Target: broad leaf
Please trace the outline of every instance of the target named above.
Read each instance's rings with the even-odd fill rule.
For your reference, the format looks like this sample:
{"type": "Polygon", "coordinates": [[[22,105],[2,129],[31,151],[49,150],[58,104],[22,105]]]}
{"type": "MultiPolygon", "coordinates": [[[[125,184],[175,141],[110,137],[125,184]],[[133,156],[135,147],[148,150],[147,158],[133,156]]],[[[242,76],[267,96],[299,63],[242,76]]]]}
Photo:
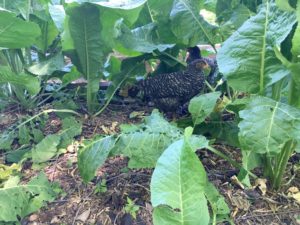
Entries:
{"type": "Polygon", "coordinates": [[[15,48],[13,49],[19,48],[26,47],[34,43],[35,39],[41,34],[39,27],[35,24],[31,22],[27,22],[21,19],[16,17],[15,14],[8,11],[4,11],[4,10],[0,8],[0,47],[9,48],[15,48]]]}
{"type": "Polygon", "coordinates": [[[56,135],[48,135],[39,143],[32,149],[32,161],[36,163],[46,162],[47,161],[57,154],[58,149],[57,148],[60,142],[60,136],[56,135]]]}
{"type": "Polygon", "coordinates": [[[55,24],[57,28],[60,32],[63,32],[64,30],[64,25],[65,13],[64,9],[62,5],[49,5],[49,12],[53,21],[55,24]]]}
{"type": "Polygon", "coordinates": [[[35,75],[43,76],[44,75],[51,75],[53,72],[61,70],[64,66],[64,59],[62,54],[60,53],[44,61],[39,62],[33,65],[26,69],[29,71],[29,72],[35,75]]]}
{"type": "MultiPolygon", "coordinates": [[[[292,42],[292,52],[295,60],[300,63],[300,41],[299,43],[300,37],[300,0],[298,0],[297,3],[297,10],[296,8],[297,20],[298,22],[292,42]]],[[[299,74],[298,75],[299,77],[299,74]]]]}
{"type": "Polygon", "coordinates": [[[173,2],[172,9],[170,15],[172,30],[178,39],[182,40],[183,43],[190,46],[194,46],[199,43],[209,44],[213,45],[221,41],[220,36],[218,33],[218,27],[214,26],[206,21],[203,17],[199,15],[200,10],[200,6],[199,1],[195,0],[175,0],[173,2]]]}
{"type": "Polygon", "coordinates": [[[109,136],[104,138],[99,138],[90,142],[85,146],[81,149],[78,155],[78,165],[80,173],[82,177],[85,182],[89,182],[95,175],[96,170],[101,166],[102,166],[115,143],[115,139],[113,137],[109,136]]]}
{"type": "Polygon", "coordinates": [[[65,148],[70,144],[72,143],[74,137],[80,135],[82,131],[82,126],[81,122],[77,121],[74,117],[68,117],[62,120],[62,129],[59,133],[59,134],[61,138],[61,142],[59,145],[60,148],[65,148]]]}
{"type": "Polygon", "coordinates": [[[25,125],[21,125],[23,126],[19,127],[18,141],[20,145],[29,144],[31,139],[30,132],[29,128],[25,125]]]}
{"type": "Polygon", "coordinates": [[[188,140],[188,136],[186,133],[185,141],[181,140],[175,142],[168,147],[158,160],[151,181],[151,201],[154,208],[153,218],[154,224],[161,225],[179,225],[198,224],[205,225],[209,223],[209,214],[206,199],[204,194],[207,183],[206,173],[203,166],[189,144],[188,140]]]}
{"type": "Polygon", "coordinates": [[[156,37],[155,32],[156,27],[154,23],[147,24],[147,25],[130,30],[122,21],[119,21],[116,28],[116,37],[122,44],[125,48],[134,50],[140,52],[146,53],[150,53],[157,49],[161,52],[165,51],[167,48],[171,48],[175,45],[173,44],[160,44],[156,37]]]}
{"type": "Polygon", "coordinates": [[[289,72],[276,57],[273,47],[279,45],[285,38],[288,35],[296,21],[296,17],[294,13],[286,12],[279,10],[274,3],[267,2],[261,6],[258,14],[252,17],[248,20],[228,39],[224,43],[217,56],[218,64],[220,70],[228,80],[230,86],[237,90],[247,92],[264,94],[266,88],[278,81],[289,74],[289,72]]]}
{"type": "Polygon", "coordinates": [[[54,23],[51,19],[51,17],[46,16],[45,20],[40,18],[35,15],[31,15],[31,16],[30,20],[38,24],[41,30],[41,34],[36,40],[34,43],[39,50],[44,54],[46,54],[48,48],[52,43],[59,33],[59,32],[54,23]]]}
{"type": "Polygon", "coordinates": [[[239,124],[240,131],[239,136],[240,143],[243,150],[250,151],[271,156],[279,153],[286,142],[293,139],[299,141],[300,139],[299,135],[300,129],[300,109],[295,108],[290,106],[265,97],[257,97],[252,99],[246,109],[240,112],[239,114],[242,120],[239,124]]]}
{"type": "Polygon", "coordinates": [[[0,66],[0,84],[3,83],[8,83],[25,88],[31,95],[37,94],[40,90],[40,83],[38,79],[38,78],[32,76],[27,74],[21,73],[23,74],[16,74],[11,71],[8,67],[0,66]]]}
{"type": "Polygon", "coordinates": [[[56,195],[46,177],[42,172],[40,175],[34,178],[27,184],[23,185],[19,184],[19,180],[17,177],[13,177],[5,183],[3,188],[0,189],[0,221],[9,222],[16,222],[45,205],[45,202],[53,201],[55,199],[56,195]]]}
{"type": "Polygon", "coordinates": [[[210,93],[202,95],[195,97],[190,101],[188,109],[191,114],[193,119],[194,125],[197,125],[203,122],[208,115],[212,112],[221,93],[219,92],[213,92],[211,93],[210,93]]]}
{"type": "Polygon", "coordinates": [[[155,110],[151,115],[145,119],[145,124],[141,125],[139,130],[134,132],[124,133],[121,134],[119,139],[114,148],[114,154],[123,154],[130,158],[128,166],[131,168],[153,168],[161,154],[170,144],[176,140],[180,139],[182,136],[181,130],[175,126],[170,124],[155,110]]]}
{"type": "Polygon", "coordinates": [[[0,140],[0,150],[7,150],[11,149],[11,145],[14,140],[16,136],[15,132],[8,131],[6,132],[1,133],[0,140]]]}
{"type": "Polygon", "coordinates": [[[205,194],[210,204],[213,214],[215,214],[218,222],[222,222],[225,219],[229,219],[230,210],[223,196],[219,193],[217,189],[212,183],[208,183],[205,190],[205,194]]]}
{"type": "Polygon", "coordinates": [[[103,32],[101,32],[101,39],[105,42],[108,47],[113,48],[115,47],[116,43],[115,44],[114,33],[115,33],[114,28],[116,21],[122,18],[125,24],[130,27],[134,23],[135,23],[138,18],[141,11],[146,1],[147,0],[137,0],[135,1],[127,1],[127,3],[116,1],[112,1],[108,2],[100,1],[93,4],[96,4],[100,12],[100,21],[103,32]]]}
{"type": "Polygon", "coordinates": [[[99,72],[104,62],[106,55],[109,51],[106,45],[101,39],[100,33],[102,28],[99,19],[99,11],[96,7],[89,4],[85,4],[78,6],[77,5],[68,8],[67,13],[69,17],[68,23],[70,35],[72,39],[74,46],[76,50],[74,54],[70,55],[72,59],[72,61],[76,66],[78,70],[83,73],[88,82],[87,87],[87,100],[89,112],[93,112],[95,108],[97,100],[96,97],[99,86],[98,84],[100,80],[99,72]]]}

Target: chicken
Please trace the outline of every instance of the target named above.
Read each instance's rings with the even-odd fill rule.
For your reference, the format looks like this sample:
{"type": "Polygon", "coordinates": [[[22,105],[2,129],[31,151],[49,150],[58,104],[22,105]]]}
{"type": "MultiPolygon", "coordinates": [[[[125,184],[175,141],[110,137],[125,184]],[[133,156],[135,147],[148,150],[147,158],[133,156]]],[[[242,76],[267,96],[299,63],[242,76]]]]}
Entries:
{"type": "Polygon", "coordinates": [[[214,85],[216,78],[218,74],[218,69],[217,62],[215,58],[203,57],[202,57],[200,49],[196,46],[192,47],[190,47],[187,49],[188,55],[186,59],[186,62],[189,63],[197,59],[202,59],[209,65],[210,69],[209,73],[207,77],[207,80],[210,85],[214,85]]]}
{"type": "Polygon", "coordinates": [[[174,112],[181,106],[185,103],[189,101],[191,98],[200,93],[200,91],[204,88],[205,76],[203,70],[207,65],[206,61],[202,59],[196,59],[187,66],[186,70],[165,74],[160,74],[154,77],[150,77],[144,80],[140,81],[138,85],[140,90],[142,90],[145,100],[153,102],[157,108],[164,112],[174,112]]]}

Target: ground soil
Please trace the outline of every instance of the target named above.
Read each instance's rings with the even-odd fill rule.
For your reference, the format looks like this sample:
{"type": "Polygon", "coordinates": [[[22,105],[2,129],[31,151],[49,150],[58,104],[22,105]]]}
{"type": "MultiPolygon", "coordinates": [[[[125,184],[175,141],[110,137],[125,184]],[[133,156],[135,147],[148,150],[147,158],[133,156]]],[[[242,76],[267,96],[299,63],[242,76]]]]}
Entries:
{"type": "MultiPolygon", "coordinates": [[[[110,225],[116,224],[125,225],[137,224],[142,225],[152,225],[152,211],[149,187],[152,171],[144,169],[138,170],[131,170],[127,169],[128,158],[119,157],[109,158],[103,167],[98,170],[97,175],[90,183],[84,184],[79,174],[77,166],[77,147],[74,145],[69,147],[66,153],[61,155],[52,161],[43,169],[50,181],[57,181],[65,193],[56,200],[33,214],[23,219],[21,223],[30,225],[39,224],[87,224],[110,225]],[[135,219],[124,210],[129,196],[139,208],[135,219]],[[100,183],[105,178],[107,190],[103,193],[95,193],[96,185],[100,183]]],[[[239,172],[224,160],[209,152],[201,150],[198,155],[205,167],[209,179],[219,190],[232,210],[231,217],[236,225],[273,224],[299,224],[300,211],[299,202],[287,195],[290,187],[300,187],[300,177],[295,170],[299,160],[297,154],[292,158],[287,170],[281,190],[275,193],[267,188],[265,196],[259,187],[251,189],[244,188],[234,181],[234,176],[239,172]]],[[[125,105],[110,105],[105,112],[95,118],[85,117],[82,136],[77,138],[79,142],[82,138],[90,138],[97,134],[104,134],[118,132],[119,125],[123,123],[138,123],[142,120],[138,118],[130,119],[129,116],[132,111],[141,111],[148,115],[152,108],[131,104],[125,105]]],[[[22,113],[9,108],[2,116],[0,127],[1,132],[21,117],[22,113]]],[[[237,161],[241,161],[240,150],[221,144],[216,144],[214,147],[237,161]]],[[[45,132],[53,134],[60,125],[61,121],[55,114],[51,114],[45,132]]],[[[37,171],[29,164],[23,168],[24,182],[35,175],[37,171]]],[[[263,180],[259,186],[263,187],[263,180]]],[[[0,160],[4,158],[2,154],[0,160]]]]}

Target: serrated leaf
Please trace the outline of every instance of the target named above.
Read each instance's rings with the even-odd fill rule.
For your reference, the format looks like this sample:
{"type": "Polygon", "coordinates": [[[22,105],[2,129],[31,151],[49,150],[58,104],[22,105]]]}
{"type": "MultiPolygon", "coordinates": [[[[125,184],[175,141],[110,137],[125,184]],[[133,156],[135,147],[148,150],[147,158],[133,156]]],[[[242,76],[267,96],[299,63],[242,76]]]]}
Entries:
{"type": "Polygon", "coordinates": [[[295,14],[279,10],[273,2],[267,1],[261,6],[258,14],[249,19],[229,38],[224,43],[217,55],[218,64],[220,71],[227,79],[229,83],[235,90],[247,92],[265,94],[266,88],[285,77],[289,75],[288,68],[284,67],[276,56],[273,47],[279,45],[284,40],[291,30],[296,21],[296,17],[295,14]]]}
{"type": "Polygon", "coordinates": [[[57,135],[48,135],[39,143],[32,149],[32,161],[35,163],[39,163],[48,161],[50,159],[57,154],[57,146],[59,145],[61,137],[57,135]]]}
{"type": "Polygon", "coordinates": [[[84,181],[87,182],[91,180],[95,175],[96,170],[104,163],[108,156],[111,150],[115,143],[115,139],[111,136],[107,136],[109,137],[101,138],[92,141],[85,146],[81,149],[78,155],[78,167],[81,175],[84,181]]]}
{"type": "Polygon", "coordinates": [[[209,214],[206,199],[204,193],[207,183],[207,177],[203,166],[189,145],[188,137],[185,137],[185,141],[181,140],[175,142],[167,148],[158,160],[151,181],[151,201],[154,208],[153,220],[156,225],[199,224],[204,225],[209,223],[209,214]]]}
{"type": "Polygon", "coordinates": [[[242,120],[239,124],[240,131],[239,136],[240,143],[243,150],[256,152],[254,153],[266,154],[270,156],[278,154],[287,141],[294,140],[300,141],[299,133],[300,131],[300,109],[281,103],[265,97],[256,97],[251,100],[245,110],[241,110],[239,114],[242,120]]]}
{"type": "Polygon", "coordinates": [[[78,121],[73,117],[68,117],[62,120],[62,129],[59,133],[60,137],[61,137],[61,141],[59,145],[59,147],[63,148],[67,147],[70,143],[72,143],[74,137],[80,135],[82,131],[82,123],[78,121]]]}
{"type": "Polygon", "coordinates": [[[214,92],[206,94],[205,94],[192,98],[189,104],[188,110],[192,115],[193,121],[195,125],[197,125],[203,122],[208,115],[212,112],[215,106],[217,101],[221,94],[220,92],[214,92]]]}
{"type": "Polygon", "coordinates": [[[57,195],[53,191],[50,184],[45,176],[42,172],[40,175],[32,179],[28,184],[24,185],[18,184],[19,180],[17,177],[13,177],[5,183],[4,187],[0,189],[0,221],[9,222],[18,222],[20,217],[21,219],[45,205],[45,202],[53,201],[57,195]]]}

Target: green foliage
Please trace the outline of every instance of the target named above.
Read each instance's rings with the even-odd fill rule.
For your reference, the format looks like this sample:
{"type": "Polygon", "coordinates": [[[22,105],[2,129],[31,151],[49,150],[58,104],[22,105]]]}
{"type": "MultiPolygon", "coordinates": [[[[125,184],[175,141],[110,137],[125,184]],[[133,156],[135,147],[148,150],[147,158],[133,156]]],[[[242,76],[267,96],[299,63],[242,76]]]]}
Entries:
{"type": "Polygon", "coordinates": [[[108,137],[102,138],[103,137],[90,141],[81,148],[78,155],[78,166],[80,173],[80,174],[85,182],[89,182],[95,175],[96,170],[101,166],[102,166],[111,150],[113,148],[115,141],[114,137],[109,136],[108,137]]]}
{"type": "Polygon", "coordinates": [[[31,156],[34,163],[39,163],[48,161],[50,159],[57,154],[57,146],[59,145],[60,141],[60,136],[56,135],[48,135],[39,143],[32,149],[31,156]]]}
{"type": "Polygon", "coordinates": [[[192,98],[189,105],[189,111],[191,114],[193,119],[194,125],[197,125],[203,122],[208,115],[212,112],[216,104],[216,102],[220,96],[221,93],[219,92],[214,92],[202,95],[192,98]]]}
{"type": "Polygon", "coordinates": [[[32,44],[35,40],[41,33],[39,27],[35,24],[31,22],[23,21],[22,19],[15,17],[17,16],[13,13],[2,9],[0,11],[0,28],[1,32],[0,41],[0,47],[3,48],[19,48],[26,47],[32,44]]]}
{"type": "Polygon", "coordinates": [[[1,201],[0,210],[0,222],[16,222],[35,211],[44,206],[46,202],[50,202],[54,200],[57,195],[54,191],[52,185],[48,181],[45,175],[42,172],[40,175],[34,178],[26,184],[19,184],[19,177],[12,177],[4,183],[4,186],[0,190],[0,203],[1,201]]]}
{"type": "Polygon", "coordinates": [[[139,126],[137,130],[128,132],[124,131],[119,137],[118,141],[115,146],[113,150],[113,154],[123,154],[131,159],[128,164],[129,168],[151,168],[155,167],[156,162],[159,157],[164,150],[173,142],[182,137],[182,132],[176,126],[169,124],[156,110],[152,112],[151,116],[145,118],[145,123],[139,126]]]}
{"type": "Polygon", "coordinates": [[[295,13],[285,12],[278,9],[275,4],[268,1],[261,6],[259,12],[248,20],[230,37],[224,42],[222,47],[217,56],[219,68],[227,79],[230,86],[239,91],[243,91],[251,93],[255,93],[266,94],[267,88],[285,77],[289,75],[289,71],[277,58],[273,49],[273,47],[279,45],[285,38],[291,30],[296,20],[295,13]]]}
{"type": "Polygon", "coordinates": [[[206,198],[204,193],[207,185],[207,180],[206,173],[203,166],[191,147],[188,139],[192,132],[192,129],[187,128],[184,139],[175,142],[169,146],[159,158],[151,180],[151,201],[154,208],[153,216],[154,224],[198,224],[201,217],[201,224],[209,224],[209,215],[206,198]]]}
{"type": "Polygon", "coordinates": [[[125,212],[130,214],[135,220],[136,218],[136,214],[139,209],[139,206],[135,205],[134,202],[135,201],[132,201],[128,196],[127,198],[127,203],[125,207],[124,208],[125,212]]]}
{"type": "Polygon", "coordinates": [[[26,89],[29,93],[33,95],[38,93],[40,89],[40,83],[38,79],[38,78],[32,76],[27,74],[17,74],[12,71],[7,67],[3,66],[0,66],[0,74],[1,72],[0,80],[0,84],[3,83],[9,83],[26,89]]]}

